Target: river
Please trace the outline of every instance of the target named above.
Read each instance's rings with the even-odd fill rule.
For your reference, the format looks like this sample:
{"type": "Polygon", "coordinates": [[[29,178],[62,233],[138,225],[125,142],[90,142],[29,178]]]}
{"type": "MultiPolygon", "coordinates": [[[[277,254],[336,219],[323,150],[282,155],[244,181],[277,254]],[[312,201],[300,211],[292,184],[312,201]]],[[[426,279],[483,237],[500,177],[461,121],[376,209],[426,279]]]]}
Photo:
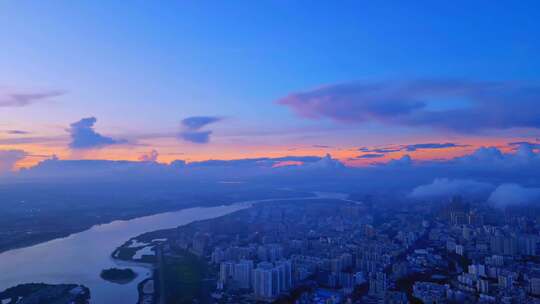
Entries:
{"type": "Polygon", "coordinates": [[[194,221],[214,218],[234,212],[251,206],[250,202],[243,202],[230,205],[205,208],[191,208],[177,211],[142,217],[125,221],[115,221],[107,224],[97,225],[85,231],[62,238],[24,248],[7,251],[0,255],[0,291],[22,283],[41,282],[53,284],[64,283],[83,284],[91,289],[91,303],[108,304],[128,303],[133,304],[137,302],[137,284],[150,275],[150,269],[142,266],[129,265],[139,276],[130,283],[122,285],[106,281],[100,278],[101,270],[112,267],[127,266],[121,262],[114,261],[110,256],[113,250],[131,238],[146,232],[180,226],[194,221]]]}
{"type": "Polygon", "coordinates": [[[277,201],[307,199],[324,199],[328,198],[347,201],[342,194],[317,192],[314,197],[275,199],[248,201],[214,207],[200,207],[142,217],[124,221],[114,221],[107,224],[97,225],[85,231],[73,234],[67,237],[53,240],[32,246],[8,251],[0,254],[0,291],[22,283],[40,282],[54,284],[64,283],[81,284],[91,289],[91,303],[102,304],[136,303],[138,298],[137,289],[137,284],[151,274],[151,269],[141,265],[129,265],[139,276],[130,283],[122,285],[106,281],[100,278],[101,270],[113,267],[127,267],[125,262],[113,260],[110,256],[113,250],[128,240],[143,233],[162,229],[166,229],[188,224],[195,221],[214,218],[250,207],[255,203],[270,201],[277,201]]]}

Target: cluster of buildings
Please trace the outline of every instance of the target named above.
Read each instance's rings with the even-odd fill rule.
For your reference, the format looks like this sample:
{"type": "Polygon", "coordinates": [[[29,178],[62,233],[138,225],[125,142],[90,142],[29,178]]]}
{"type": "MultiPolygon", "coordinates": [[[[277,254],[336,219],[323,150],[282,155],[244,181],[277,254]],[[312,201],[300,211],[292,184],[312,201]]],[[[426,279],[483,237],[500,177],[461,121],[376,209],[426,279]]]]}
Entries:
{"type": "Polygon", "coordinates": [[[332,200],[303,200],[288,202],[265,203],[224,217],[178,229],[178,236],[171,245],[190,250],[208,261],[215,269],[216,288],[212,294],[215,303],[249,303],[282,300],[291,303],[424,303],[540,303],[540,259],[537,254],[540,227],[533,215],[498,211],[481,204],[466,204],[457,199],[443,204],[411,204],[406,206],[370,205],[332,200]]]}

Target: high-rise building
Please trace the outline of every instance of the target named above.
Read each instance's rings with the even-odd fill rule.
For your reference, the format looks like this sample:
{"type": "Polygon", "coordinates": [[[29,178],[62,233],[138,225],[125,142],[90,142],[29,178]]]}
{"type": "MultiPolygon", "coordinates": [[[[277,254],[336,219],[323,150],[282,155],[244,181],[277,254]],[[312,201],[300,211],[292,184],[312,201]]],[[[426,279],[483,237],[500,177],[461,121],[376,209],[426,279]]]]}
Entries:
{"type": "Polygon", "coordinates": [[[274,271],[272,263],[266,262],[262,262],[258,264],[258,266],[253,272],[253,287],[255,296],[259,299],[264,300],[271,300],[275,299],[278,295],[278,272],[274,271]]]}
{"type": "Polygon", "coordinates": [[[377,296],[380,297],[384,296],[388,286],[386,285],[388,284],[387,277],[386,273],[382,272],[377,272],[375,275],[370,278],[369,285],[369,294],[373,296],[377,296]]]}
{"type": "Polygon", "coordinates": [[[196,233],[193,239],[192,246],[192,250],[196,255],[201,256],[205,255],[207,247],[209,240],[209,236],[206,234],[200,233],[196,233]]]}
{"type": "Polygon", "coordinates": [[[540,295],[540,278],[532,278],[530,279],[529,280],[529,285],[531,294],[538,296],[540,295]]]}
{"type": "Polygon", "coordinates": [[[292,266],[290,261],[286,260],[277,261],[275,265],[269,262],[261,262],[253,272],[253,288],[255,296],[259,299],[264,300],[273,300],[283,293],[291,289],[292,285],[292,266]]]}
{"type": "Polygon", "coordinates": [[[235,285],[239,288],[243,289],[247,289],[251,288],[252,281],[253,261],[251,260],[242,260],[234,265],[234,271],[233,278],[235,285]]]}
{"type": "Polygon", "coordinates": [[[286,260],[281,260],[277,262],[276,263],[276,268],[278,269],[279,275],[280,292],[284,292],[290,290],[292,287],[292,265],[290,261],[286,260]]]}
{"type": "Polygon", "coordinates": [[[525,255],[532,256],[536,255],[536,250],[538,241],[538,237],[535,235],[524,235],[519,238],[519,253],[525,255]]]}
{"type": "Polygon", "coordinates": [[[230,280],[232,280],[234,272],[234,263],[229,261],[230,262],[222,262],[220,265],[220,270],[219,281],[224,284],[223,285],[227,284],[230,280]]]}

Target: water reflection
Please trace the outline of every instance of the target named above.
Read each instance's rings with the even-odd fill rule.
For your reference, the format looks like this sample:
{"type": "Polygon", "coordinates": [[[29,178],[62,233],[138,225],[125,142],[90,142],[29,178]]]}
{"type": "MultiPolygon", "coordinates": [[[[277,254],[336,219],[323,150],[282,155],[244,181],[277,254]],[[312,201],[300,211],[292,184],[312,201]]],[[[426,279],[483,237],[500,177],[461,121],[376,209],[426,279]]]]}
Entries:
{"type": "Polygon", "coordinates": [[[125,285],[120,285],[102,280],[99,275],[102,269],[114,267],[119,265],[125,267],[126,263],[113,261],[110,256],[114,249],[129,239],[145,232],[162,229],[171,228],[198,220],[213,218],[249,207],[251,203],[239,203],[234,205],[205,208],[193,208],[134,219],[126,221],[115,221],[108,224],[95,226],[88,230],[63,238],[25,248],[13,250],[0,254],[0,291],[17,284],[33,282],[41,282],[54,284],[61,283],[71,283],[82,284],[90,288],[92,295],[92,303],[136,303],[137,299],[136,285],[150,274],[150,269],[140,265],[129,264],[138,275],[137,279],[125,285]]]}

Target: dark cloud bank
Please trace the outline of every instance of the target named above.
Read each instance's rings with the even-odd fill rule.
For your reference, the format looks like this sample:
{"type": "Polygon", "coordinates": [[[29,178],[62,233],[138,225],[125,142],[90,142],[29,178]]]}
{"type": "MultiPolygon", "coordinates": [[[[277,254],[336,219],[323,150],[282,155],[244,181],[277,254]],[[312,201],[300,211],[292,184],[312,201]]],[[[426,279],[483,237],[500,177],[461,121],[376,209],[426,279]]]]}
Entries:
{"type": "Polygon", "coordinates": [[[357,159],[376,158],[380,158],[385,156],[386,154],[391,153],[405,151],[409,152],[413,152],[421,150],[432,150],[452,148],[467,147],[468,145],[447,142],[445,143],[424,143],[405,145],[382,147],[370,148],[366,147],[362,147],[357,150],[367,154],[360,155],[355,158],[357,159]]]}
{"type": "Polygon", "coordinates": [[[523,84],[507,82],[476,82],[460,80],[420,80],[406,82],[390,81],[375,83],[359,82],[331,85],[308,91],[292,94],[278,101],[279,104],[286,106],[302,117],[313,119],[328,118],[339,122],[350,123],[377,122],[394,125],[431,127],[459,132],[473,132],[488,129],[531,128],[540,128],[540,108],[537,104],[540,100],[540,85],[523,84]]]}
{"type": "MultiPolygon", "coordinates": [[[[222,181],[234,181],[278,188],[283,187],[305,190],[352,192],[369,194],[390,193],[398,199],[434,201],[450,198],[454,195],[461,195],[473,199],[485,200],[502,207],[512,205],[540,203],[540,154],[527,145],[522,145],[513,153],[504,153],[496,148],[490,147],[481,148],[468,155],[444,161],[416,161],[407,155],[388,163],[359,168],[346,167],[330,156],[322,157],[309,156],[301,157],[262,158],[231,160],[213,160],[188,163],[178,160],[170,164],[156,163],[158,154],[154,151],[141,157],[141,161],[61,160],[55,158],[49,159],[30,169],[20,171],[4,178],[5,182],[23,182],[44,180],[61,182],[88,181],[117,181],[150,184],[167,184],[182,188],[191,183],[200,182],[218,183],[222,181]],[[301,163],[301,165],[277,166],[288,162],[301,163]]],[[[9,159],[18,159],[12,155],[9,159]]]]}

